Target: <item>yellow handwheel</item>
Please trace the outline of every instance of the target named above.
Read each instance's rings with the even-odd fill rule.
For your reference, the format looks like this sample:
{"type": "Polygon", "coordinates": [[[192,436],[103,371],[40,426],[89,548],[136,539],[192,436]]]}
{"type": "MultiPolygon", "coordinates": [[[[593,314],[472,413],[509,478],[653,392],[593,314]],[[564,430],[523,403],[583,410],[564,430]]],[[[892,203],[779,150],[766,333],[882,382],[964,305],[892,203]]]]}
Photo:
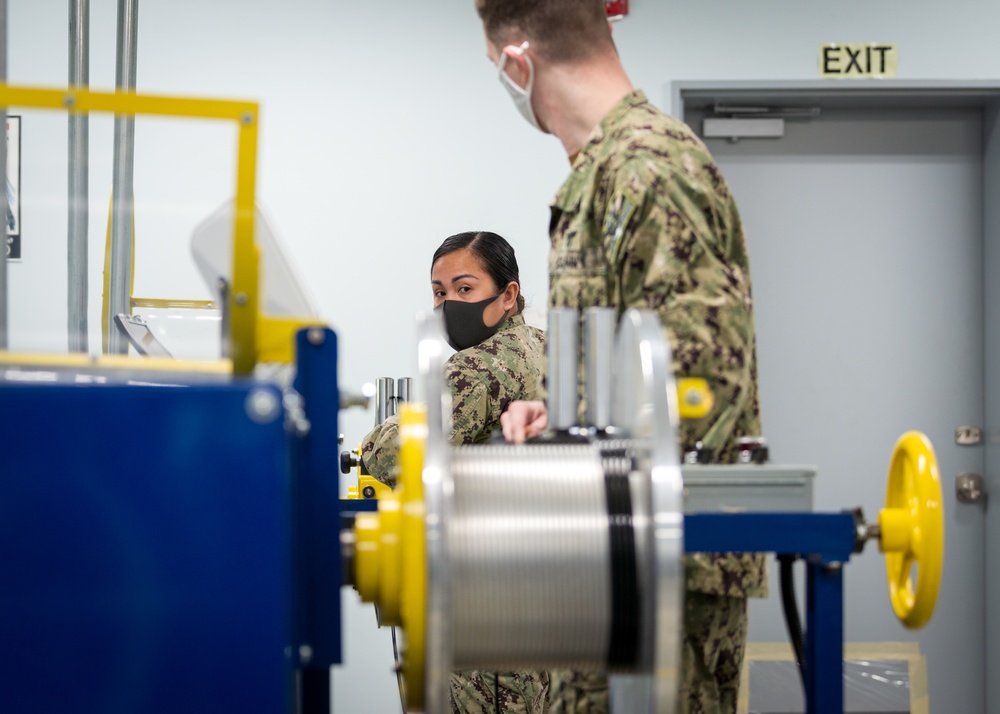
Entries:
{"type": "Polygon", "coordinates": [[[885,555],[890,600],[897,616],[907,628],[916,629],[924,626],[932,615],[939,590],[944,554],[944,528],[940,480],[937,459],[929,439],[919,431],[906,432],[897,442],[889,467],[885,507],[879,514],[880,548],[885,555]],[[916,588],[911,573],[915,564],[917,568],[916,588]]]}
{"type": "Polygon", "coordinates": [[[400,407],[399,438],[399,463],[401,471],[396,488],[378,499],[378,511],[374,513],[358,513],[354,524],[355,545],[354,584],[363,602],[372,602],[380,607],[383,625],[401,625],[404,631],[406,652],[402,667],[407,705],[414,710],[422,710],[424,702],[427,578],[424,526],[424,499],[422,475],[427,428],[426,408],[422,405],[407,403],[400,407]]]}

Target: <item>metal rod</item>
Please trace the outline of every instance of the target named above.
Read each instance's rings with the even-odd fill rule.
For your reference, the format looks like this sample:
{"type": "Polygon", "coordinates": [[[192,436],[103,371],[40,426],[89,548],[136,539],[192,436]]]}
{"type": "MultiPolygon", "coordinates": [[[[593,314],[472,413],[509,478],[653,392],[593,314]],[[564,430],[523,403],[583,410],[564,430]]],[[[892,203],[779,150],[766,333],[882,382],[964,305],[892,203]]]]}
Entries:
{"type": "Polygon", "coordinates": [[[585,310],[585,344],[586,424],[603,430],[611,425],[612,385],[612,358],[614,345],[617,309],[608,307],[595,307],[585,310]]]}
{"type": "Polygon", "coordinates": [[[548,315],[547,358],[547,408],[549,428],[555,430],[566,430],[578,423],[578,397],[579,313],[574,308],[550,308],[548,315]]]}
{"type": "Polygon", "coordinates": [[[382,424],[387,418],[395,413],[394,408],[394,379],[385,377],[376,379],[376,426],[382,424]]]}
{"type": "MultiPolygon", "coordinates": [[[[88,352],[88,246],[89,190],[88,174],[89,162],[89,115],[71,112],[68,121],[68,242],[67,249],[68,271],[68,340],[70,352],[88,352]]],[[[69,0],[69,85],[78,87],[89,88],[89,37],[90,13],[89,0],[69,0]]]]}
{"type": "MultiPolygon", "coordinates": [[[[112,230],[110,285],[108,325],[114,325],[114,316],[122,313],[131,314],[130,302],[132,281],[134,206],[133,182],[134,168],[134,117],[116,115],[114,125],[114,148],[112,230]]],[[[121,91],[134,91],[136,84],[137,53],[136,49],[138,0],[118,0],[116,90],[121,91]]],[[[129,347],[126,338],[116,330],[109,329],[108,350],[110,354],[126,354],[129,347]]]]}
{"type": "Polygon", "coordinates": [[[412,398],[412,378],[406,377],[396,378],[396,411],[399,412],[399,404],[403,403],[410,402],[412,398]]]}
{"type": "MultiPolygon", "coordinates": [[[[0,249],[0,350],[6,350],[8,346],[8,320],[7,237],[5,228],[3,232],[3,240],[0,249]]],[[[7,82],[8,24],[7,0],[0,0],[0,82],[7,82]]],[[[0,143],[0,165],[4,172],[4,181],[6,181],[7,151],[6,131],[7,117],[6,107],[0,107],[0,126],[4,127],[6,137],[0,143]]],[[[6,186],[0,192],[0,216],[6,216],[8,208],[6,186]]],[[[4,225],[8,224],[3,220],[4,225]]]]}

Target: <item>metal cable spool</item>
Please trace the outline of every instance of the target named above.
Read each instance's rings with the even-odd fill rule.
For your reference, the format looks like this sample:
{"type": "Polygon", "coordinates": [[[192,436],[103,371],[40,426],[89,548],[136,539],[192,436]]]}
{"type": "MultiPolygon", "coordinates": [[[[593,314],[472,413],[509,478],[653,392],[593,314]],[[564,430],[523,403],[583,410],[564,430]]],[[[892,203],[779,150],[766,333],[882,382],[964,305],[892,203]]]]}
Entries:
{"type": "Polygon", "coordinates": [[[602,463],[594,449],[586,443],[561,445],[462,447],[452,454],[451,470],[454,486],[452,518],[448,525],[448,543],[451,568],[451,613],[454,668],[509,671],[571,665],[586,669],[605,668],[611,627],[610,545],[602,463]]]}
{"type": "Polygon", "coordinates": [[[632,310],[622,319],[617,342],[613,440],[453,448],[447,443],[450,396],[442,380],[444,347],[438,319],[425,320],[419,327],[419,368],[429,407],[423,473],[427,575],[425,658],[425,710],[433,714],[448,711],[448,673],[460,669],[582,668],[642,675],[628,680],[618,701],[628,701],[629,712],[675,712],[679,668],[682,594],[683,512],[676,396],[668,347],[656,314],[632,310]]]}

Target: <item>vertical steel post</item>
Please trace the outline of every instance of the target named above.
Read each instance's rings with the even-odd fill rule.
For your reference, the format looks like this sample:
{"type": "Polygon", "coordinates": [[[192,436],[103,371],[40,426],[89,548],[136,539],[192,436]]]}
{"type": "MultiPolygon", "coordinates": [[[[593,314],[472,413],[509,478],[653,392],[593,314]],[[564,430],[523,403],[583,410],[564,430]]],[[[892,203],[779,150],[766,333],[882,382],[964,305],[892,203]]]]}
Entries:
{"type": "MultiPolygon", "coordinates": [[[[70,352],[88,352],[88,286],[89,156],[89,115],[70,112],[68,122],[68,242],[67,246],[68,284],[68,344],[70,352]]],[[[89,0],[69,0],[69,86],[83,88],[89,87],[89,25],[90,15],[89,0]]]]}
{"type": "MultiPolygon", "coordinates": [[[[134,157],[134,116],[116,115],[114,126],[114,149],[112,226],[110,292],[108,303],[108,352],[112,354],[126,354],[129,347],[126,338],[110,326],[114,326],[114,316],[121,313],[130,314],[133,253],[134,197],[133,192],[134,157]]],[[[116,80],[116,90],[129,92],[135,90],[137,57],[137,18],[138,0],[118,0],[116,80]]]]}
{"type": "Polygon", "coordinates": [[[412,398],[412,378],[406,377],[401,377],[396,379],[396,413],[399,413],[400,408],[399,404],[410,402],[412,398]]]}
{"type": "Polygon", "coordinates": [[[547,358],[547,408],[549,429],[559,431],[567,430],[578,423],[579,312],[572,308],[550,308],[548,313],[547,358]]]}
{"type": "Polygon", "coordinates": [[[585,345],[586,425],[602,430],[611,426],[612,390],[612,356],[614,349],[617,309],[608,307],[593,307],[585,310],[585,345]]]}
{"type": "Polygon", "coordinates": [[[380,425],[389,417],[395,414],[394,403],[395,392],[394,389],[394,380],[391,378],[378,378],[376,382],[376,425],[380,425]]]}
{"type": "MultiPolygon", "coordinates": [[[[0,243],[0,351],[8,348],[8,292],[7,269],[7,244],[6,227],[3,232],[3,239],[0,243]]],[[[7,82],[8,31],[7,20],[8,16],[6,0],[0,0],[0,82],[7,82]]],[[[7,151],[6,130],[7,107],[0,107],[0,127],[4,128],[5,136],[4,140],[0,141],[0,163],[6,180],[7,151]]],[[[0,190],[0,216],[6,216],[7,210],[7,194],[5,183],[4,190],[0,190]]],[[[1,222],[6,226],[6,219],[1,222]]]]}

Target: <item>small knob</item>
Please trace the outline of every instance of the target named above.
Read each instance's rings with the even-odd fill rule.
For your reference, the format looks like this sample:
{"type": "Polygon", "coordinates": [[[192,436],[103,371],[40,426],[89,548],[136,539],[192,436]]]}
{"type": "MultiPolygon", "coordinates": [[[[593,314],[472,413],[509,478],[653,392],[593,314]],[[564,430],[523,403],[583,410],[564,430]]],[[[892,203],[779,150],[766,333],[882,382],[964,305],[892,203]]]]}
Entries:
{"type": "Polygon", "coordinates": [[[341,472],[346,475],[351,473],[352,469],[359,465],[359,457],[355,452],[349,451],[342,451],[340,457],[340,464],[341,472]]]}
{"type": "Polygon", "coordinates": [[[739,450],[738,462],[745,464],[763,464],[768,462],[769,458],[769,451],[766,439],[761,436],[749,436],[739,438],[738,443],[738,452],[739,450]]]}
{"type": "Polygon", "coordinates": [[[702,441],[698,441],[695,445],[695,449],[685,452],[684,457],[684,463],[689,465],[704,464],[709,464],[713,462],[714,458],[714,450],[707,448],[702,441]]]}

